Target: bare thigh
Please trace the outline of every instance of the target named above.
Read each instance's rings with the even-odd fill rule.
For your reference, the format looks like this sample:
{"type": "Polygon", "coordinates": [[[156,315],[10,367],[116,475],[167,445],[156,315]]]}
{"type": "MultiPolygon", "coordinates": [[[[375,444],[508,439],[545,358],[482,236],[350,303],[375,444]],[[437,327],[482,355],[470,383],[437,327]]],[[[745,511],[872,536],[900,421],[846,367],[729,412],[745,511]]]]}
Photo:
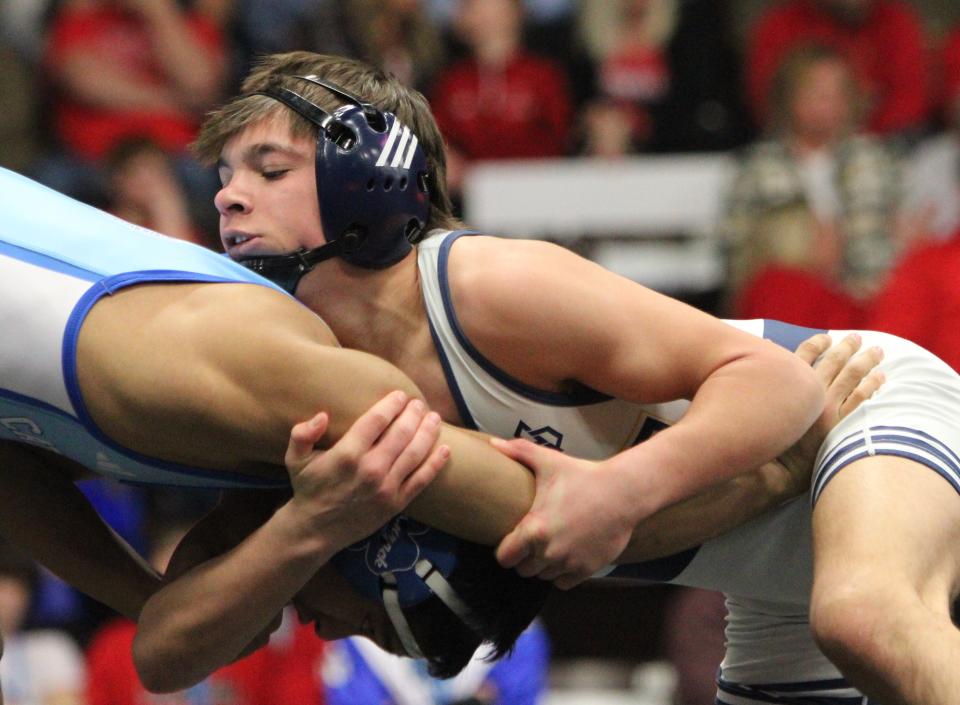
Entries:
{"type": "Polygon", "coordinates": [[[881,581],[886,589],[912,589],[930,609],[949,615],[949,602],[956,592],[960,565],[960,494],[942,477],[928,467],[902,457],[878,455],[858,461],[843,469],[825,489],[815,508],[813,518],[814,546],[814,598],[821,589],[835,589],[844,584],[857,585],[869,580],[881,581]]]}

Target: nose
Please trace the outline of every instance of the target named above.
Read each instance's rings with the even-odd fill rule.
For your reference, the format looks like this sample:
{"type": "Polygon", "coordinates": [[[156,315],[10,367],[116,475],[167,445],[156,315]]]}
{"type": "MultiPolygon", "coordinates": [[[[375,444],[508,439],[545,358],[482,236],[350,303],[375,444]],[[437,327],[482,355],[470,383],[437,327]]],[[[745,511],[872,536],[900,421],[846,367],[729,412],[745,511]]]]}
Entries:
{"type": "Polygon", "coordinates": [[[221,216],[226,216],[230,214],[238,214],[251,212],[251,200],[247,191],[243,188],[241,180],[235,176],[224,184],[214,197],[214,204],[221,216]]]}

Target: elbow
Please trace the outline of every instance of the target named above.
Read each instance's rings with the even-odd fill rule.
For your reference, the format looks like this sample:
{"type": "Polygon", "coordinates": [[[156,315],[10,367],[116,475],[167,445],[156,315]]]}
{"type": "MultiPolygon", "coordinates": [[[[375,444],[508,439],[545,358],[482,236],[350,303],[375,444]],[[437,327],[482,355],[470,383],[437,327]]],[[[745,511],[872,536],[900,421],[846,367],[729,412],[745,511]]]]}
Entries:
{"type": "Polygon", "coordinates": [[[132,647],[132,655],[136,672],[144,688],[151,693],[162,694],[183,690],[197,684],[203,679],[203,675],[193,674],[184,659],[179,659],[174,656],[175,650],[161,648],[149,638],[144,636],[143,630],[138,628],[132,647]]]}

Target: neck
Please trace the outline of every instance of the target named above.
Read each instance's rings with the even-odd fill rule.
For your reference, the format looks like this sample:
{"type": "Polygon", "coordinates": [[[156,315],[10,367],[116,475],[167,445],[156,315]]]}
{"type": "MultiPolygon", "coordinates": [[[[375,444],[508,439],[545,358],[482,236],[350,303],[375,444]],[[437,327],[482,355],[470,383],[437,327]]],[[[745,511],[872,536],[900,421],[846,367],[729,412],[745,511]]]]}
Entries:
{"type": "Polygon", "coordinates": [[[337,258],[324,262],[302,280],[296,297],[325,320],[343,346],[366,351],[392,361],[400,356],[410,341],[414,340],[429,326],[422,302],[415,249],[399,263],[383,270],[371,270],[354,267],[337,258]]]}

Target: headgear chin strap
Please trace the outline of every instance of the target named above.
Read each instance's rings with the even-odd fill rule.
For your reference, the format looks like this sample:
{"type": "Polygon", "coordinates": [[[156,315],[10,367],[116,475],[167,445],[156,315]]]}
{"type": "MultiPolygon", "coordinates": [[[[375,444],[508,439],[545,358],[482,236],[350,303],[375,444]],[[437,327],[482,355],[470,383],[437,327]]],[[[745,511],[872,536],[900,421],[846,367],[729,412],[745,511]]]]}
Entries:
{"type": "Polygon", "coordinates": [[[283,103],[317,127],[316,158],[316,178],[321,222],[327,243],[319,247],[287,254],[241,257],[236,261],[269,278],[293,294],[301,277],[322,261],[337,256],[356,266],[373,269],[385,268],[399,261],[410,252],[412,240],[426,227],[430,206],[426,155],[417,137],[390,112],[382,111],[350,92],[314,75],[292,77],[324,87],[348,104],[329,113],[298,93],[282,86],[272,86],[256,92],[283,103]]]}
{"type": "Polygon", "coordinates": [[[237,263],[276,283],[293,296],[301,278],[321,262],[350,252],[359,245],[360,239],[355,233],[347,233],[342,237],[312,249],[302,248],[290,254],[278,255],[244,256],[236,259],[237,263]]]}
{"type": "Polygon", "coordinates": [[[457,539],[444,533],[421,524],[401,514],[367,539],[340,552],[333,558],[333,564],[356,589],[366,596],[382,601],[388,616],[408,655],[420,659],[423,655],[403,610],[435,596],[464,624],[482,640],[483,628],[473,611],[459,595],[447,579],[457,564],[457,539]]]}

